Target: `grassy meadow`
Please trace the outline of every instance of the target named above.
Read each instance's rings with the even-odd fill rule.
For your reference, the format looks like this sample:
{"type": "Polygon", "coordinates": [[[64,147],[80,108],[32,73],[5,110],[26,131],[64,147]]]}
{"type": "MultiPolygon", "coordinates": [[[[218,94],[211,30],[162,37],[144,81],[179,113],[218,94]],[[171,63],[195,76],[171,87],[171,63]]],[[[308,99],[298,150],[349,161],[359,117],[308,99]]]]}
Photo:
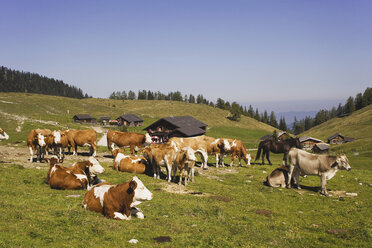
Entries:
{"type": "MultiPolygon", "coordinates": [[[[326,184],[330,196],[324,197],[319,194],[320,179],[316,177],[300,178],[301,189],[273,189],[263,184],[267,175],[281,163],[281,155],[270,155],[274,166],[254,164],[250,166],[215,168],[213,158],[209,159],[210,167],[208,171],[198,169],[195,181],[186,187],[167,182],[163,179],[156,180],[146,175],[138,176],[155,196],[152,201],[144,202],[139,206],[146,217],[142,220],[133,218],[129,221],[117,221],[105,218],[100,214],[84,210],[81,206],[85,191],[52,190],[44,181],[49,165],[44,163],[35,163],[30,167],[10,157],[7,152],[0,153],[0,247],[214,247],[370,247],[372,240],[372,179],[371,167],[372,155],[371,132],[366,133],[372,126],[370,115],[363,112],[372,110],[367,107],[346,118],[331,120],[330,126],[325,123],[305,134],[324,139],[336,132],[357,138],[356,142],[332,147],[331,153],[345,152],[350,160],[351,171],[340,171],[326,184]],[[348,132],[346,121],[353,117],[359,120],[352,124],[354,132],[348,132]],[[153,239],[162,236],[170,237],[170,242],[159,243],[153,239]],[[138,239],[138,244],[127,243],[132,239],[138,239]],[[347,196],[346,193],[357,193],[357,196],[347,196]]],[[[159,118],[174,115],[191,115],[208,124],[207,135],[218,137],[241,138],[248,148],[256,148],[260,137],[274,130],[270,127],[244,116],[238,124],[225,118],[228,112],[202,105],[171,102],[122,101],[103,99],[75,99],[29,94],[0,94],[0,125],[10,136],[10,140],[1,142],[2,151],[13,150],[15,154],[25,148],[24,141],[32,128],[45,127],[53,129],[90,127],[71,123],[73,114],[88,113],[97,118],[104,115],[116,117],[124,113],[135,113],[143,118],[145,127],[159,118]],[[42,123],[37,120],[58,122],[58,124],[42,123]],[[21,130],[15,131],[19,125],[21,130]]],[[[114,172],[107,148],[101,146],[98,150],[98,159],[107,171],[99,177],[115,184],[130,180],[133,174],[114,172]]],[[[130,128],[129,131],[141,131],[142,128],[130,128]]],[[[78,160],[87,158],[79,155],[78,160]]],[[[69,161],[77,159],[68,156],[69,161]]],[[[230,163],[228,157],[224,163],[230,163]]]]}

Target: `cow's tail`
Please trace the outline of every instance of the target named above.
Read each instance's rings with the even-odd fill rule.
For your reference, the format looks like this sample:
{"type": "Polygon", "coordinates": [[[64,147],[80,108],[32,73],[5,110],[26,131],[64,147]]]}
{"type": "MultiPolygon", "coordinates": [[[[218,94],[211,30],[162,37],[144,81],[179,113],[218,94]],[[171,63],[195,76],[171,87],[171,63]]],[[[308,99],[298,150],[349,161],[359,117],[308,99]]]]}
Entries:
{"type": "Polygon", "coordinates": [[[262,148],[261,142],[260,142],[258,147],[257,154],[256,155],[255,160],[256,162],[259,157],[260,157],[262,148]]]}

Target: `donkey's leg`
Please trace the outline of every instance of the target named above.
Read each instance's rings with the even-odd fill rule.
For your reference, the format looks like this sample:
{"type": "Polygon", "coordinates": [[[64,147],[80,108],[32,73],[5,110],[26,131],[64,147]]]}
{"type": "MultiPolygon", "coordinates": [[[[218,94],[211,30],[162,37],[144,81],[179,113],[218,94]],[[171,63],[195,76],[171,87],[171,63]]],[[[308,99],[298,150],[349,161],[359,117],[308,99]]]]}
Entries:
{"type": "Polygon", "coordinates": [[[266,155],[266,157],[268,161],[269,165],[273,165],[272,164],[269,158],[269,152],[267,152],[266,155]]]}

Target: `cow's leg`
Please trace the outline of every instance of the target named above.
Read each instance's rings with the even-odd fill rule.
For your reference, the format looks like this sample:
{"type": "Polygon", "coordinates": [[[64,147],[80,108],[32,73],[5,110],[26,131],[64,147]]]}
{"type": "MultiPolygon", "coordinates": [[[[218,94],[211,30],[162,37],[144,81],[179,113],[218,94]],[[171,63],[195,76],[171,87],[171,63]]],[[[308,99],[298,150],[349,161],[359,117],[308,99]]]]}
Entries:
{"type": "Polygon", "coordinates": [[[140,219],[144,219],[145,217],[144,215],[139,208],[133,207],[132,207],[130,211],[131,212],[131,216],[134,216],[140,219]]]}
{"type": "Polygon", "coordinates": [[[33,148],[31,147],[29,147],[30,155],[30,162],[33,162],[33,148]]]}
{"type": "Polygon", "coordinates": [[[172,177],[171,174],[171,164],[172,164],[169,160],[171,159],[167,159],[166,162],[167,178],[168,176],[167,181],[170,182],[171,182],[172,177]]]}
{"type": "Polygon", "coordinates": [[[93,151],[93,152],[92,156],[95,157],[96,155],[97,146],[95,146],[97,145],[93,142],[92,141],[91,148],[93,151]]]}
{"type": "Polygon", "coordinates": [[[134,147],[135,149],[134,145],[130,145],[130,151],[131,155],[134,155],[134,147]]]}
{"type": "Polygon", "coordinates": [[[326,188],[326,177],[323,173],[320,178],[321,178],[321,194],[322,194],[326,196],[328,195],[326,188]]]}

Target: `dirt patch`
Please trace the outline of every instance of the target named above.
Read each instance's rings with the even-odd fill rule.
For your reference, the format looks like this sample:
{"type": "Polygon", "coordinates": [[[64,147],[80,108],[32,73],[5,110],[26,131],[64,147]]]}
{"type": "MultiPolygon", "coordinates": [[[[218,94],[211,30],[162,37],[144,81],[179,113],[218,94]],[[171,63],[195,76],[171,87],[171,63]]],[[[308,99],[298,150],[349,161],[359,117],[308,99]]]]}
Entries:
{"type": "Polygon", "coordinates": [[[187,190],[185,186],[180,185],[173,183],[161,183],[162,188],[160,189],[162,190],[169,193],[188,195],[201,196],[210,196],[210,194],[209,193],[197,192],[189,190],[187,190]]]}
{"type": "Polygon", "coordinates": [[[257,209],[253,211],[255,212],[255,213],[259,215],[262,215],[267,217],[271,217],[273,216],[273,212],[269,210],[261,209],[257,209]]]}
{"type": "Polygon", "coordinates": [[[343,229],[339,229],[335,228],[337,229],[328,229],[326,232],[330,234],[338,235],[339,234],[343,234],[347,232],[347,230],[343,229]]]}
{"type": "Polygon", "coordinates": [[[158,236],[160,237],[152,238],[158,243],[170,242],[171,241],[171,237],[167,236],[158,236]]]}

